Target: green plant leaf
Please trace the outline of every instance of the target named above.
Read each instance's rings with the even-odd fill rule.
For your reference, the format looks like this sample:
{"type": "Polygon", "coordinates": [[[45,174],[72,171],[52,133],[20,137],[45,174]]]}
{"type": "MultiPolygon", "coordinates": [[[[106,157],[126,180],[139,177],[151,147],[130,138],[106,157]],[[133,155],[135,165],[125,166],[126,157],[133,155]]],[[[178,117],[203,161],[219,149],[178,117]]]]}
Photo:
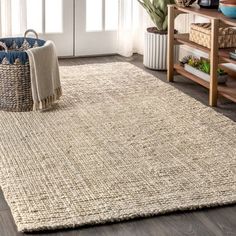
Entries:
{"type": "Polygon", "coordinates": [[[174,4],[174,0],[137,0],[143,7],[147,12],[152,20],[159,31],[166,31],[168,26],[168,16],[167,18],[168,12],[168,4],[174,4]]]}

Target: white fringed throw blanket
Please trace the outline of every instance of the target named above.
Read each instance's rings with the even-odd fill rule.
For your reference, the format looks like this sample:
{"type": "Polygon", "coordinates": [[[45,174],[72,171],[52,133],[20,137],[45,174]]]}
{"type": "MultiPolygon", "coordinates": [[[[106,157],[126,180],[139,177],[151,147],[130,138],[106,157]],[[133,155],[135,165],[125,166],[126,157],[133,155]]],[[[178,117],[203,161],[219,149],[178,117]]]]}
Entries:
{"type": "Polygon", "coordinates": [[[61,97],[62,93],[60,79],[58,60],[54,43],[51,41],[47,41],[44,46],[27,50],[27,55],[28,53],[29,58],[31,77],[31,81],[32,95],[34,103],[33,110],[42,110],[50,108],[53,103],[61,97]]]}

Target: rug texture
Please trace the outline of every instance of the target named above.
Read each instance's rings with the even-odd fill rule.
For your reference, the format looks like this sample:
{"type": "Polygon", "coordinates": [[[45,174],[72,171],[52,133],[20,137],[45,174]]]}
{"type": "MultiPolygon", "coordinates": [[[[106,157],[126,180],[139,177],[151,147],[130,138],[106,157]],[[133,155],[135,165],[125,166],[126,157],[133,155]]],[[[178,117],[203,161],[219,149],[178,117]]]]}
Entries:
{"type": "Polygon", "coordinates": [[[0,112],[0,184],[10,208],[19,231],[25,232],[76,227],[84,225],[118,221],[144,216],[151,216],[179,210],[187,210],[236,203],[236,126],[234,122],[174,88],[127,62],[66,67],[61,68],[64,96],[54,110],[42,113],[12,113],[0,112]]]}

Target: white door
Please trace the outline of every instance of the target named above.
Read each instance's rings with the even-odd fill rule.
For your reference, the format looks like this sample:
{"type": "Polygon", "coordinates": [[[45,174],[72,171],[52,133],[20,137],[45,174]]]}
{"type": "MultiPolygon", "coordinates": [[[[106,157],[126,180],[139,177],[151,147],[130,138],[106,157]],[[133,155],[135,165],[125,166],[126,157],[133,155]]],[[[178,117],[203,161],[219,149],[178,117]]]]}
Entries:
{"type": "Polygon", "coordinates": [[[4,15],[1,20],[8,19],[3,25],[8,25],[5,30],[5,35],[10,35],[17,36],[21,35],[27,29],[33,29],[39,33],[40,38],[49,39],[55,42],[59,56],[73,56],[73,38],[74,8],[74,0],[1,0],[2,5],[1,6],[5,8],[1,10],[4,15]]]}
{"type": "Polygon", "coordinates": [[[112,54],[117,52],[117,40],[118,18],[118,0],[75,0],[75,56],[99,55],[104,54],[112,54]]]}
{"type": "MultiPolygon", "coordinates": [[[[43,30],[42,37],[45,39],[49,39],[55,42],[58,52],[58,56],[73,56],[73,39],[74,33],[73,34],[74,26],[73,28],[74,19],[74,15],[73,17],[74,11],[73,9],[74,5],[74,0],[43,0],[44,10],[43,30]]],[[[36,0],[30,0],[35,1],[36,0]]]]}

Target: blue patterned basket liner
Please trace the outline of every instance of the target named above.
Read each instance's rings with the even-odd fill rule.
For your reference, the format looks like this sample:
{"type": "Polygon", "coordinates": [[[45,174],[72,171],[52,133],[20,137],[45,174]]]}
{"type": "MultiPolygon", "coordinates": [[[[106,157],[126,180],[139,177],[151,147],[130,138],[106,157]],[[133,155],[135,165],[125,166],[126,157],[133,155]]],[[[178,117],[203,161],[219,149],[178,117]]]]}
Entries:
{"type": "Polygon", "coordinates": [[[2,51],[0,51],[0,64],[17,64],[15,63],[20,64],[24,65],[24,64],[28,63],[28,56],[26,52],[25,51],[30,48],[43,46],[45,43],[45,41],[40,39],[30,38],[19,37],[15,38],[1,38],[0,41],[6,45],[9,51],[8,52],[2,51]]]}

